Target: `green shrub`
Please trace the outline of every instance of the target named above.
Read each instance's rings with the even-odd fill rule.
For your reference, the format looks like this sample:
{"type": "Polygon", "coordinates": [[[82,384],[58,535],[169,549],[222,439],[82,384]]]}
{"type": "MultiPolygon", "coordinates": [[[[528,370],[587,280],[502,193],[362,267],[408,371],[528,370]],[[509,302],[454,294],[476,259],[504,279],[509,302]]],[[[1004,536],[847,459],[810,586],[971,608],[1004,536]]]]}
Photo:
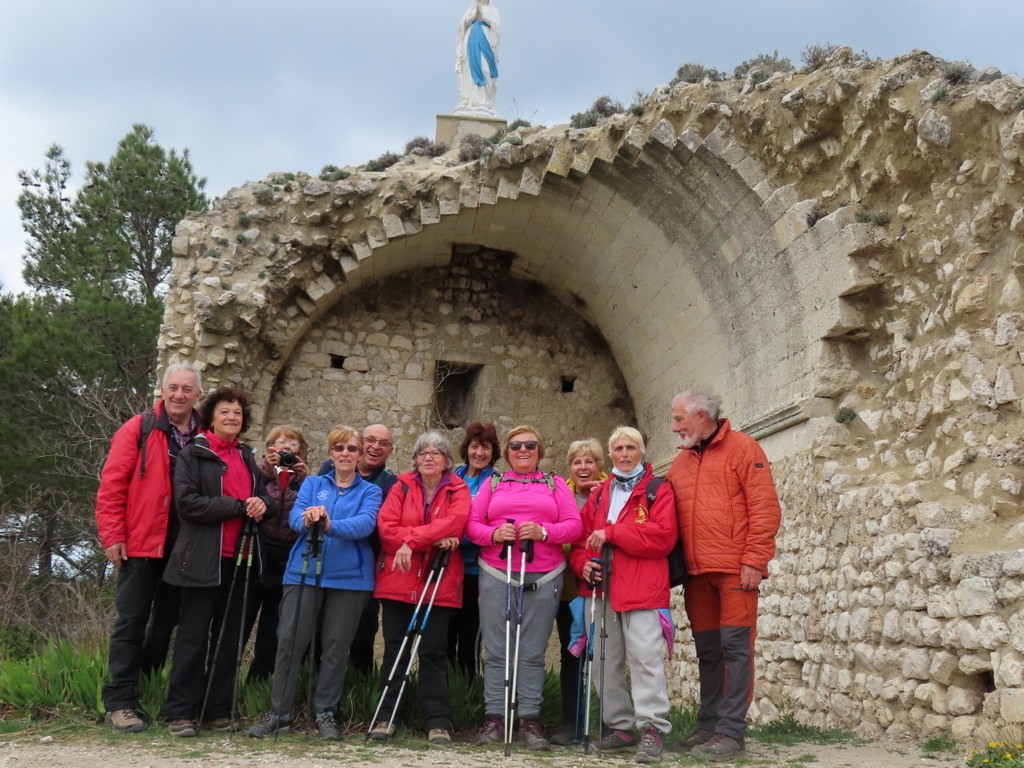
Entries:
{"type": "Polygon", "coordinates": [[[574,128],[584,128],[596,126],[603,119],[625,111],[622,103],[606,95],[598,98],[588,110],[572,115],[570,119],[570,125],[574,128]]]}
{"type": "Polygon", "coordinates": [[[262,205],[268,205],[274,202],[275,196],[273,190],[267,186],[262,186],[255,193],[254,197],[257,202],[262,205]]]}
{"type": "Polygon", "coordinates": [[[843,424],[848,423],[857,418],[857,413],[851,408],[845,406],[838,409],[835,415],[835,419],[838,423],[843,424]]]}
{"type": "Polygon", "coordinates": [[[22,661],[30,658],[36,654],[44,639],[28,626],[10,625],[0,626],[0,660],[15,660],[22,661]]]}
{"type": "Polygon", "coordinates": [[[716,69],[707,67],[701,63],[695,62],[687,62],[680,66],[675,76],[668,85],[673,86],[680,83],[700,83],[707,79],[716,82],[724,79],[724,74],[716,69]]]}
{"type": "Polygon", "coordinates": [[[891,220],[888,214],[884,212],[876,211],[861,210],[856,213],[856,222],[871,224],[878,226],[886,226],[891,220]]]}
{"type": "Polygon", "coordinates": [[[927,739],[921,746],[922,751],[925,755],[933,758],[938,756],[943,753],[955,753],[959,751],[958,745],[948,732],[943,732],[927,739]]]}
{"type": "Polygon", "coordinates": [[[327,181],[339,181],[347,178],[351,175],[350,172],[343,170],[332,164],[328,164],[323,166],[320,172],[320,179],[327,181]]]}
{"type": "Polygon", "coordinates": [[[426,155],[430,157],[438,157],[446,153],[449,149],[448,145],[435,142],[424,136],[417,136],[407,142],[404,148],[405,154],[417,154],[426,155]]]}
{"type": "Polygon", "coordinates": [[[801,53],[801,60],[807,68],[813,71],[821,68],[838,48],[840,46],[830,43],[808,45],[801,53]]]}
{"type": "Polygon", "coordinates": [[[855,736],[848,732],[835,729],[823,729],[798,722],[793,712],[786,712],[778,719],[769,723],[751,728],[749,732],[756,740],[765,743],[785,745],[793,745],[799,743],[832,744],[852,740],[855,736]]]}
{"type": "Polygon", "coordinates": [[[806,221],[808,228],[812,227],[820,220],[828,215],[828,211],[820,201],[816,201],[806,215],[806,221]]]}
{"type": "Polygon", "coordinates": [[[243,228],[248,228],[251,222],[251,219],[247,213],[243,211],[239,211],[237,218],[237,225],[243,228]]]}
{"type": "Polygon", "coordinates": [[[531,127],[532,123],[527,120],[518,118],[508,125],[507,131],[512,132],[516,130],[521,127],[531,127]]]}
{"type": "Polygon", "coordinates": [[[283,173],[277,174],[272,178],[272,184],[282,185],[295,179],[295,174],[291,172],[287,172],[283,173]]]}
{"type": "Polygon", "coordinates": [[[368,161],[365,165],[366,171],[376,172],[383,171],[395,164],[401,159],[399,155],[390,151],[386,151],[375,159],[368,161]]]}
{"type": "Polygon", "coordinates": [[[974,79],[975,75],[974,67],[968,62],[964,61],[957,61],[953,62],[945,62],[942,66],[942,73],[947,82],[953,85],[964,83],[974,79]]]}
{"type": "Polygon", "coordinates": [[[754,73],[754,84],[764,81],[777,72],[788,72],[794,69],[792,62],[788,57],[781,57],[777,49],[770,54],[761,54],[751,59],[746,60],[736,67],[733,72],[733,77],[737,79],[745,79],[749,74],[754,73]]]}
{"type": "Polygon", "coordinates": [[[930,98],[931,103],[936,103],[949,100],[950,92],[948,86],[944,85],[936,89],[930,98]]]}
{"type": "Polygon", "coordinates": [[[471,134],[463,137],[459,145],[459,162],[465,162],[478,159],[483,155],[484,150],[488,148],[489,142],[479,135],[471,134]]]}
{"type": "Polygon", "coordinates": [[[966,767],[971,768],[1024,768],[1024,744],[1001,741],[993,741],[988,743],[982,751],[971,751],[966,759],[966,767]]]}

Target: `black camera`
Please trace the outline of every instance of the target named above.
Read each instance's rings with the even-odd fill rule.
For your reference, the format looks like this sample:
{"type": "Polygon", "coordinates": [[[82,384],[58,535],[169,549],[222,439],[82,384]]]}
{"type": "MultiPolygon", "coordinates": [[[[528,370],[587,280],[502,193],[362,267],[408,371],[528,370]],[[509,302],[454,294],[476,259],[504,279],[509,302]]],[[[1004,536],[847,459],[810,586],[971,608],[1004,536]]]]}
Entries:
{"type": "Polygon", "coordinates": [[[280,450],[278,453],[279,461],[280,465],[287,468],[294,467],[300,460],[298,456],[293,452],[288,450],[280,450]]]}

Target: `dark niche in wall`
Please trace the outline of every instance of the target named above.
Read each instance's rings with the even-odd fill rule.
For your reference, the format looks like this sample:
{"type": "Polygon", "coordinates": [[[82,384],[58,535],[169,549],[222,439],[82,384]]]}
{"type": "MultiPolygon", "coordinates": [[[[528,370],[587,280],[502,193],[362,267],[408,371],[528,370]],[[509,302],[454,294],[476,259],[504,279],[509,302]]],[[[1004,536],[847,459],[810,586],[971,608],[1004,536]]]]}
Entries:
{"type": "Polygon", "coordinates": [[[435,367],[434,390],[435,412],[438,426],[448,429],[453,429],[464,426],[473,419],[476,389],[482,366],[457,362],[438,360],[435,367]]]}

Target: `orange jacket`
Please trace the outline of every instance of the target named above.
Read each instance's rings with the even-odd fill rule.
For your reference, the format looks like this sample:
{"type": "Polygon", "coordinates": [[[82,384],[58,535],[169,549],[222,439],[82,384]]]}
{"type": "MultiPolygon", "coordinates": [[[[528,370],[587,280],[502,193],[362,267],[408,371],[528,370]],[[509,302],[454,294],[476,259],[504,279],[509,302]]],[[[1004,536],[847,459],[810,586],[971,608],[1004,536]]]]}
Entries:
{"type": "Polygon", "coordinates": [[[763,451],[754,439],[740,432],[732,431],[728,419],[720,419],[720,429],[702,453],[693,448],[680,450],[666,475],[666,480],[673,488],[680,531],[688,573],[694,575],[708,572],[739,574],[742,564],[759,569],[767,577],[767,566],[775,552],[775,539],[781,520],[781,511],[769,464],[763,451]]]}

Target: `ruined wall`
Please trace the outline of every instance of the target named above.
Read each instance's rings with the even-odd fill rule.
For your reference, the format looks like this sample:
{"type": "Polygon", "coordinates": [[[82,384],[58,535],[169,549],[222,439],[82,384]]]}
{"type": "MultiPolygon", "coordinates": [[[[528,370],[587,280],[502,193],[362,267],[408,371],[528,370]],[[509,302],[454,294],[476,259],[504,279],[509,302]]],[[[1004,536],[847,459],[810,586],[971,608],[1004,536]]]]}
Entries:
{"type": "MultiPolygon", "coordinates": [[[[805,721],[869,733],[928,733],[948,729],[964,740],[1024,721],[1024,523],[1019,510],[1024,470],[1021,403],[1024,242],[1024,81],[994,74],[986,82],[948,83],[939,60],[920,52],[888,62],[863,61],[844,48],[820,70],[777,75],[765,83],[709,82],[658,89],[639,115],[617,115],[595,129],[525,128],[474,163],[410,156],[383,174],[356,169],[343,180],[280,173],[229,192],[210,212],[180,224],[161,346],[163,359],[195,358],[211,383],[235,379],[255,393],[260,424],[299,410],[291,387],[304,387],[303,400],[330,397],[302,373],[318,355],[361,356],[343,333],[338,308],[353,300],[366,317],[389,309],[362,303],[385,281],[447,269],[465,245],[510,254],[509,277],[542,285],[556,314],[569,310],[603,337],[659,470],[675,455],[666,419],[672,394],[691,384],[718,390],[735,425],[759,437],[771,458],[785,512],[778,553],[763,589],[755,718],[770,718],[789,706],[805,721]]],[[[421,337],[387,330],[377,348],[390,357],[407,341],[424,346],[420,387],[434,387],[430,364],[451,320],[418,307],[434,331],[421,337]]],[[[696,694],[696,672],[685,617],[676,610],[681,642],[671,668],[673,694],[684,700],[696,694]]],[[[518,349],[549,351],[552,340],[519,325],[518,349]]],[[[561,434],[569,412],[545,412],[544,433],[561,434]]],[[[514,342],[502,339],[490,365],[499,366],[514,342]]],[[[404,409],[383,395],[380,406],[399,416],[404,409]]],[[[562,365],[550,365],[540,379],[562,374],[562,365]]],[[[503,334],[497,321],[484,333],[503,334]]]]}

